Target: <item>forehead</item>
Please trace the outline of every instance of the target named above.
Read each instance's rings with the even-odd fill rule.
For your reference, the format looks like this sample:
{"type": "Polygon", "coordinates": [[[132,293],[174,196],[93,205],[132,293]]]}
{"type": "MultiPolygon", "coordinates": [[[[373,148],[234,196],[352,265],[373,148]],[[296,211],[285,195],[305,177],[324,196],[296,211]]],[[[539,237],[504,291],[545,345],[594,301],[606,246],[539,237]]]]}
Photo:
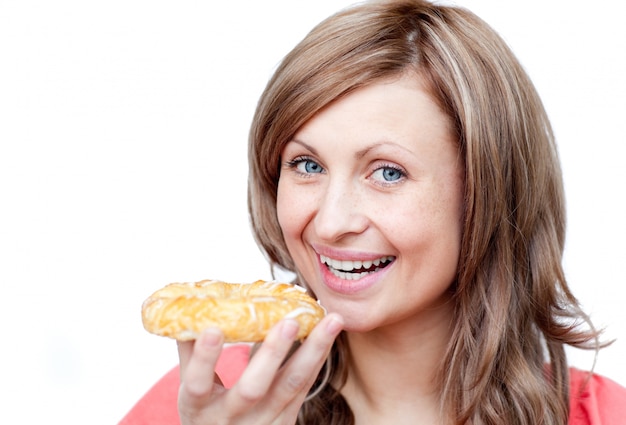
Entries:
{"type": "Polygon", "coordinates": [[[416,73],[410,72],[397,77],[384,79],[359,88],[327,105],[306,122],[296,133],[295,138],[305,138],[310,135],[327,133],[330,138],[334,133],[341,132],[343,138],[347,134],[353,133],[363,135],[371,132],[373,137],[384,137],[385,130],[392,134],[406,132],[428,132],[451,133],[453,128],[451,119],[440,107],[437,100],[423,78],[416,73]]]}

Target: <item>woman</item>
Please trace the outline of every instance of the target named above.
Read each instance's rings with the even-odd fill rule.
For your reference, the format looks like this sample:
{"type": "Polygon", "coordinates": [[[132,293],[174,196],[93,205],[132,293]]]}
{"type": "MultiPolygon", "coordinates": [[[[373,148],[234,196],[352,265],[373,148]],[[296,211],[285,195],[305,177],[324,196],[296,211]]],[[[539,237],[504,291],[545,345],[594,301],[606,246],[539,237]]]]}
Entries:
{"type": "Polygon", "coordinates": [[[219,330],[209,329],[196,343],[179,343],[181,383],[177,401],[182,423],[378,424],[563,424],[608,423],[624,416],[625,390],[605,379],[568,369],[564,345],[598,350],[600,338],[567,286],[561,263],[565,231],[565,216],[561,173],[549,121],[535,89],[515,57],[496,33],[468,10],[431,4],[418,0],[370,2],[344,10],[321,23],[283,60],[260,99],[250,133],[249,206],[255,237],[272,265],[295,273],[296,281],[315,295],[330,313],[281,367],[298,329],[292,321],[281,322],[258,349],[233,387],[227,391],[213,374],[224,340],[219,330]],[[610,388],[609,397],[596,390],[610,388]]]}

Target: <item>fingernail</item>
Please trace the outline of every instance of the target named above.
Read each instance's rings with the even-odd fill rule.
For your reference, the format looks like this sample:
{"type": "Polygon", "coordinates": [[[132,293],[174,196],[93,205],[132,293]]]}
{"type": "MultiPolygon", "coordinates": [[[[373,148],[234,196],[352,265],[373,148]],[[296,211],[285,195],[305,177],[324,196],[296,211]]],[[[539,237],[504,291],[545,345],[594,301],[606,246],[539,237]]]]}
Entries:
{"type": "Polygon", "coordinates": [[[217,346],[221,343],[222,337],[222,333],[220,329],[214,328],[208,328],[203,332],[201,336],[200,343],[203,347],[208,348],[213,348],[217,346]]]}
{"type": "Polygon", "coordinates": [[[281,332],[281,336],[285,339],[294,340],[299,330],[299,323],[294,320],[288,319],[283,322],[281,332]]]}
{"type": "Polygon", "coordinates": [[[340,332],[343,327],[343,320],[339,317],[335,316],[331,318],[326,327],[327,332],[331,335],[335,336],[340,332]]]}

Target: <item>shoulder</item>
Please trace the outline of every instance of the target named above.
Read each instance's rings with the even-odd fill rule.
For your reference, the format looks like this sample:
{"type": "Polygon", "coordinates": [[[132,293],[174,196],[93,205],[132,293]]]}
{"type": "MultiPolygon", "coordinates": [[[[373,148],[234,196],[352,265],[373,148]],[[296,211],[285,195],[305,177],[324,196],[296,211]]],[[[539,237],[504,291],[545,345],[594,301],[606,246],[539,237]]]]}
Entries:
{"type": "Polygon", "coordinates": [[[596,374],[572,368],[570,372],[570,416],[569,425],[608,425],[621,423],[626,417],[626,388],[606,377],[596,374]]]}
{"type": "Polygon", "coordinates": [[[163,425],[167,424],[176,425],[180,424],[178,415],[177,402],[179,382],[179,371],[177,366],[166,374],[149,389],[117,425],[163,425]]]}
{"type": "MultiPolygon", "coordinates": [[[[176,425],[180,424],[178,415],[177,400],[180,381],[178,365],[165,374],[160,380],[155,383],[117,425],[176,425]]],[[[216,371],[225,386],[229,388],[238,380],[248,362],[250,350],[250,345],[234,345],[224,348],[216,366],[216,371]]]]}

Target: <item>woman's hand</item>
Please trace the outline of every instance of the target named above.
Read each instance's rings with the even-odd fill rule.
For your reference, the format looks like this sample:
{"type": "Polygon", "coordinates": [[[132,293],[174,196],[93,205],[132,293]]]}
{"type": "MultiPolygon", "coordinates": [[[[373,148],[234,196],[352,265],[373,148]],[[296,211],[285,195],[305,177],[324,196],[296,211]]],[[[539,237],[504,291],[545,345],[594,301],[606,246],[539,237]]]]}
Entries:
{"type": "Polygon", "coordinates": [[[336,337],[343,327],[343,321],[338,314],[328,314],[315,328],[290,359],[281,367],[286,355],[294,342],[298,329],[298,323],[292,320],[283,320],[270,331],[266,339],[251,360],[237,383],[230,389],[225,389],[214,372],[215,366],[223,345],[223,335],[219,329],[207,329],[196,342],[178,342],[181,378],[178,405],[182,425],[269,424],[292,425],[296,422],[298,411],[324,362],[336,337]]]}

